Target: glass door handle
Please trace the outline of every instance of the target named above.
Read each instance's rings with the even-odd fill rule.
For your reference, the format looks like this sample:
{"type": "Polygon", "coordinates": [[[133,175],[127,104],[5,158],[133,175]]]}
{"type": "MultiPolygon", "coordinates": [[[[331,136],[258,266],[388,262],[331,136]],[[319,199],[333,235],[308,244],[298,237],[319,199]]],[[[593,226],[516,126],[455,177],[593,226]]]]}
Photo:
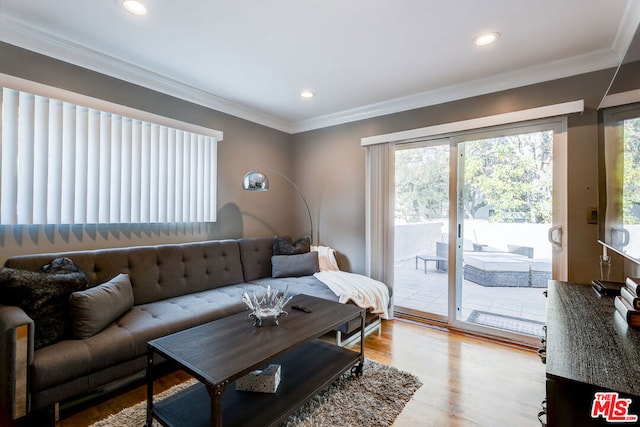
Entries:
{"type": "Polygon", "coordinates": [[[613,244],[613,246],[619,247],[623,247],[628,245],[630,236],[629,231],[623,228],[619,227],[612,227],[610,232],[611,236],[611,241],[613,244]]]}
{"type": "Polygon", "coordinates": [[[562,240],[563,234],[562,225],[552,226],[548,231],[548,238],[549,242],[556,246],[561,247],[562,247],[562,240]]]}

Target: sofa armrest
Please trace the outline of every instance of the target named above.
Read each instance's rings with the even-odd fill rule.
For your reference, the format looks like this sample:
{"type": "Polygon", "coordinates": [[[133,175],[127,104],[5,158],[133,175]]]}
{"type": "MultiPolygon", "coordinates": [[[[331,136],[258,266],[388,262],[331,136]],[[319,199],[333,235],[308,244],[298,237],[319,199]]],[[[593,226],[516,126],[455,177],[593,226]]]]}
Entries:
{"type": "Polygon", "coordinates": [[[14,420],[27,414],[29,409],[28,368],[33,361],[34,345],[34,322],[20,307],[0,305],[0,402],[9,416],[14,420]]]}

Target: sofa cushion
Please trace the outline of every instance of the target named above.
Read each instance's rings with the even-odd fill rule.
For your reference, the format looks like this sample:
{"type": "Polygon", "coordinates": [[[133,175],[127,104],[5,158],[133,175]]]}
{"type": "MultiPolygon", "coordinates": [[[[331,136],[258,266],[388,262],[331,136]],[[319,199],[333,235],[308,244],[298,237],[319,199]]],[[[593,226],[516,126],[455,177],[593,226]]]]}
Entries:
{"type": "MultiPolygon", "coordinates": [[[[99,338],[103,333],[116,327],[127,332],[133,338],[134,352],[135,356],[143,355],[147,352],[146,343],[151,340],[182,330],[234,314],[245,311],[246,307],[242,302],[242,294],[244,289],[250,292],[262,292],[262,287],[256,284],[241,283],[236,285],[232,285],[145,304],[135,306],[123,316],[103,331],[90,339],[99,338]]],[[[247,325],[251,325],[249,319],[247,325]]]]}
{"type": "Polygon", "coordinates": [[[3,268],[0,272],[0,304],[20,306],[34,322],[34,348],[38,349],[47,345],[72,336],[72,328],[68,308],[69,296],[72,292],[87,289],[91,284],[88,276],[69,259],[57,258],[36,272],[9,268],[3,268]]]}
{"type": "MultiPolygon", "coordinates": [[[[282,291],[288,289],[290,294],[295,295],[303,293],[338,302],[338,297],[316,278],[311,276],[296,278],[267,278],[251,283],[242,283],[141,305],[137,305],[96,335],[83,340],[64,340],[46,347],[35,353],[35,357],[31,372],[31,380],[35,391],[46,390],[75,379],[145,355],[147,350],[146,345],[148,341],[220,318],[246,311],[246,307],[242,302],[242,294],[245,289],[250,293],[262,294],[267,285],[282,291]]],[[[247,327],[252,328],[253,321],[247,317],[247,327]]]]}
{"type": "MultiPolygon", "coordinates": [[[[147,341],[247,310],[242,301],[242,293],[245,288],[250,292],[261,293],[263,288],[259,284],[242,283],[141,305],[137,305],[96,335],[80,340],[64,340],[46,347],[35,353],[34,363],[31,372],[31,381],[35,391],[46,390],[85,375],[100,371],[116,364],[123,363],[145,355],[147,351],[147,341]]],[[[247,317],[247,327],[252,328],[252,320],[247,317]]]]}
{"type": "Polygon", "coordinates": [[[318,253],[314,251],[302,254],[294,255],[276,255],[272,256],[272,277],[276,278],[285,277],[297,277],[311,275],[319,271],[318,253]]]}
{"type": "Polygon", "coordinates": [[[254,280],[262,278],[271,278],[271,258],[273,254],[273,238],[263,238],[247,238],[239,239],[238,242],[241,257],[244,280],[248,282],[254,280]]]}
{"type": "Polygon", "coordinates": [[[73,329],[73,333],[76,338],[88,338],[99,332],[133,307],[133,293],[128,274],[121,274],[107,282],[89,289],[72,293],[69,302],[69,306],[73,329]]]}
{"type": "Polygon", "coordinates": [[[71,339],[63,340],[45,347],[34,353],[34,359],[30,371],[30,382],[33,390],[38,392],[54,387],[72,380],[129,360],[135,357],[134,350],[134,340],[129,331],[118,326],[117,322],[112,324],[96,335],[83,340],[71,339]]]}
{"type": "Polygon", "coordinates": [[[305,253],[310,252],[311,242],[309,238],[307,237],[298,240],[292,243],[289,238],[277,236],[273,240],[273,255],[292,255],[301,254],[305,253]]]}
{"type": "Polygon", "coordinates": [[[269,286],[273,289],[283,292],[287,290],[290,295],[297,295],[302,294],[309,295],[337,302],[339,301],[339,297],[324,284],[314,276],[303,276],[301,277],[267,278],[256,280],[253,283],[257,284],[263,287],[269,286]]]}
{"type": "Polygon", "coordinates": [[[44,263],[56,256],[68,256],[88,274],[93,283],[103,283],[123,272],[129,274],[136,305],[148,303],[185,294],[243,282],[243,272],[237,240],[218,240],[200,242],[92,250],[54,254],[23,255],[9,258],[5,263],[6,267],[20,268],[34,271],[44,263]]]}

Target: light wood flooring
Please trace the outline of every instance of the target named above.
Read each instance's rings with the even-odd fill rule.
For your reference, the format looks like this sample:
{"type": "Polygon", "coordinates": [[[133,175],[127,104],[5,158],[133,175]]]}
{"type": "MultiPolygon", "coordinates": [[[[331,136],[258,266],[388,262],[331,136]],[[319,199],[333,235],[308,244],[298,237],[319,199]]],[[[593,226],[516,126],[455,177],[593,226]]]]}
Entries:
{"type": "Polygon", "coordinates": [[[394,427],[441,426],[541,427],[536,415],[541,409],[541,403],[545,396],[545,368],[534,350],[511,346],[456,332],[450,332],[401,320],[384,322],[381,335],[367,337],[365,351],[367,357],[412,373],[418,376],[423,384],[394,423],[394,427]]]}
{"type": "MultiPolygon", "coordinates": [[[[545,369],[534,350],[521,348],[403,320],[383,321],[381,332],[368,335],[365,344],[365,357],[399,368],[417,375],[424,384],[416,393],[395,422],[395,427],[410,426],[496,426],[515,427],[540,426],[537,417],[545,391],[545,369]]],[[[61,425],[65,427],[86,426],[147,398],[145,385],[138,387],[62,419],[61,425]]],[[[165,377],[154,386],[158,392],[188,378],[184,372],[176,372],[165,377]]]]}

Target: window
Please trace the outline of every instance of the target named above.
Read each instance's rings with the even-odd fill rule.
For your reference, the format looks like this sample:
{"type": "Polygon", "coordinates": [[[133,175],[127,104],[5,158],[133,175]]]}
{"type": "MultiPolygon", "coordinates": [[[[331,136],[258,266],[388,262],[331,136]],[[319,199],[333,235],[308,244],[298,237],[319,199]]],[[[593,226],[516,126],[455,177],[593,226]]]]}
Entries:
{"type": "Polygon", "coordinates": [[[100,109],[6,87],[1,89],[0,145],[0,224],[54,224],[211,222],[216,220],[216,183],[217,143],[222,133],[75,94],[75,98],[99,104],[100,109]]]}

